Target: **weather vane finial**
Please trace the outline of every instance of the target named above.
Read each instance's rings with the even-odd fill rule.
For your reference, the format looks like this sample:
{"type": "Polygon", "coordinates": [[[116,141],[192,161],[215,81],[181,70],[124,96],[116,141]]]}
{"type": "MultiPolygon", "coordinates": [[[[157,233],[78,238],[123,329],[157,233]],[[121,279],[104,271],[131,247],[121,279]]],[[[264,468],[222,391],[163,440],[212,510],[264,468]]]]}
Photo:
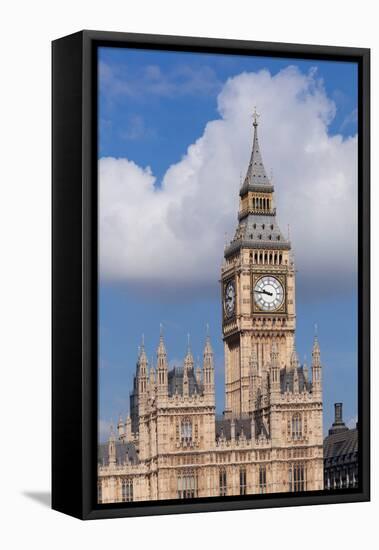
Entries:
{"type": "Polygon", "coordinates": [[[252,116],[253,118],[253,126],[256,127],[258,126],[258,120],[260,115],[259,114],[256,109],[256,106],[254,106],[254,111],[252,116]]]}

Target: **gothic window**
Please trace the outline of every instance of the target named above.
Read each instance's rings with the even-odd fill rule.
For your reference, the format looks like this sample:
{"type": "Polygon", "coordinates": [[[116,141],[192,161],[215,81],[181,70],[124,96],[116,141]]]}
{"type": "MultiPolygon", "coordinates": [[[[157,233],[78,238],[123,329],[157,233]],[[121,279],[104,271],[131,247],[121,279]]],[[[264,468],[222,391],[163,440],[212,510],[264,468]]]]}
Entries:
{"type": "Polygon", "coordinates": [[[177,480],[177,492],[178,498],[184,499],[193,498],[197,497],[197,483],[195,470],[192,469],[188,470],[184,470],[179,473],[177,480]]]}
{"type": "Polygon", "coordinates": [[[301,414],[299,413],[295,413],[292,417],[292,439],[301,439],[302,435],[302,421],[301,414]]]}
{"type": "Polygon", "coordinates": [[[266,466],[264,465],[260,465],[259,468],[259,493],[266,493],[267,489],[266,470],[266,466]]]}
{"type": "Polygon", "coordinates": [[[192,442],[192,423],[190,419],[187,418],[181,421],[181,442],[187,444],[192,442]]]}
{"type": "Polygon", "coordinates": [[[98,503],[102,503],[102,481],[98,481],[97,488],[97,501],[98,503]]]}
{"type": "Polygon", "coordinates": [[[246,483],[246,470],[245,468],[241,468],[240,471],[240,495],[245,495],[247,486],[246,483]]]}
{"type": "Polygon", "coordinates": [[[292,492],[301,492],[306,490],[306,469],[304,463],[294,463],[289,466],[289,490],[292,492]]]}
{"type": "Polygon", "coordinates": [[[222,496],[226,496],[227,494],[227,476],[225,468],[222,468],[219,473],[219,495],[222,496]]]}
{"type": "Polygon", "coordinates": [[[124,502],[132,502],[133,500],[133,480],[130,478],[123,478],[122,481],[122,490],[121,501],[124,502]]]}

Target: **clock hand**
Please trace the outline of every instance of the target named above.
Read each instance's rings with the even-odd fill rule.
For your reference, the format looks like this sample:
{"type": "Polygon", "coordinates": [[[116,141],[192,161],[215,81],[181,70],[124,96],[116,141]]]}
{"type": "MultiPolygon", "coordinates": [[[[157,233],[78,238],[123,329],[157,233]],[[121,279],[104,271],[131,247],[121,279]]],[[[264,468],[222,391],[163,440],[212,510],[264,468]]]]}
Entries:
{"type": "Polygon", "coordinates": [[[271,292],[269,292],[265,290],[260,291],[258,290],[254,290],[254,292],[264,294],[271,296],[273,296],[273,293],[271,292]]]}

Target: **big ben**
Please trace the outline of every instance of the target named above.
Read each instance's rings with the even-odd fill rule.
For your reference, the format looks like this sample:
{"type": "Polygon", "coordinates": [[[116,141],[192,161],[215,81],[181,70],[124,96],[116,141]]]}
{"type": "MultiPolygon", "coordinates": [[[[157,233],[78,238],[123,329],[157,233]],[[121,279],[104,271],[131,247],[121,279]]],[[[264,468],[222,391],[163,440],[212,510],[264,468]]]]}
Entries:
{"type": "Polygon", "coordinates": [[[258,370],[261,375],[269,369],[272,346],[275,342],[278,352],[279,368],[289,367],[294,346],[295,324],[295,272],[293,256],[289,239],[284,237],[277,223],[273,184],[268,177],[263,162],[258,136],[258,114],[254,111],[253,120],[254,135],[252,150],[246,175],[240,190],[240,203],[238,215],[238,225],[233,239],[225,249],[221,276],[222,294],[223,335],[225,352],[225,415],[235,417],[251,413],[251,406],[249,402],[249,385],[252,361],[256,361],[258,370]]]}

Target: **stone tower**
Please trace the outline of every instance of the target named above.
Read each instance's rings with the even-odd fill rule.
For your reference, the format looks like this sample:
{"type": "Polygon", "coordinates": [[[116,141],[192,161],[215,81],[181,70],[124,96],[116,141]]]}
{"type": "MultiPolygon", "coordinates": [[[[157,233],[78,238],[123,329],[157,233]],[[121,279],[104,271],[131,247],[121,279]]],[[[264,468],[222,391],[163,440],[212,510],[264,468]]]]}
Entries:
{"type": "Polygon", "coordinates": [[[253,120],[254,135],[251,156],[246,175],[240,190],[240,203],[238,217],[238,225],[233,239],[225,249],[221,276],[223,309],[223,336],[225,352],[225,414],[229,416],[242,416],[251,412],[249,405],[249,387],[250,367],[253,362],[256,367],[255,375],[265,377],[271,362],[273,345],[278,370],[289,366],[294,343],[295,325],[295,271],[290,241],[283,236],[277,223],[273,184],[268,177],[263,163],[258,136],[258,115],[254,111],[253,120]]]}

